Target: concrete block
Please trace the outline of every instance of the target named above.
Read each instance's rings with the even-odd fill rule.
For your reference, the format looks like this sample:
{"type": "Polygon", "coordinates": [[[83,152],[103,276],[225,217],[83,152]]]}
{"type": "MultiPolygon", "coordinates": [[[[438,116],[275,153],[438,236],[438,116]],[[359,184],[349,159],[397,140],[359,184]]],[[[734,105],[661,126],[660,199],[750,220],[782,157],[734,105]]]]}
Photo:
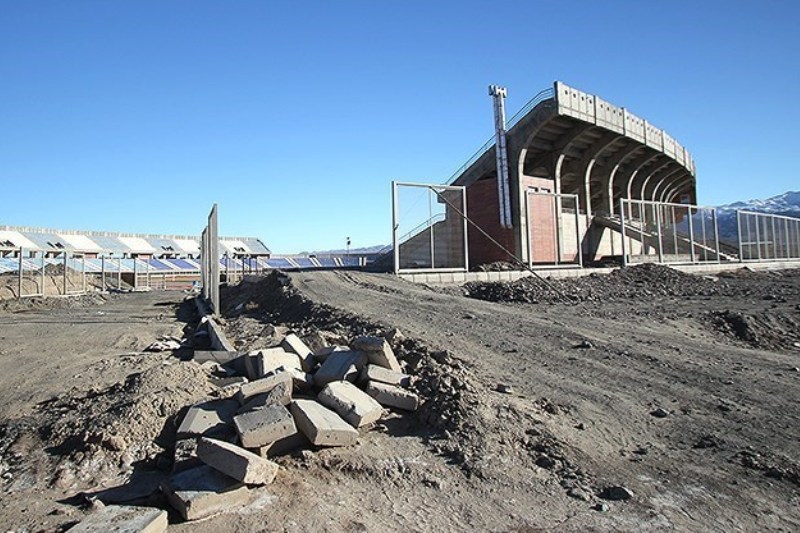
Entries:
{"type": "Polygon", "coordinates": [[[285,437],[289,436],[297,432],[293,417],[285,407],[278,405],[271,405],[238,415],[234,419],[234,425],[238,434],[243,447],[252,448],[263,446],[285,437]]]}
{"type": "Polygon", "coordinates": [[[242,406],[252,397],[260,394],[264,394],[269,392],[281,383],[288,382],[291,388],[291,375],[284,373],[276,374],[247,383],[241,386],[235,397],[242,406]]]}
{"type": "Polygon", "coordinates": [[[347,446],[355,443],[359,435],[357,431],[334,412],[312,400],[298,399],[293,401],[290,408],[298,428],[309,440],[313,444],[317,446],[347,446]]]}
{"type": "Polygon", "coordinates": [[[209,438],[200,438],[197,449],[197,455],[205,464],[230,477],[249,485],[262,485],[272,483],[278,471],[278,465],[253,453],[233,444],[209,438]]]}
{"type": "Polygon", "coordinates": [[[346,381],[329,382],[319,394],[317,398],[320,403],[334,411],[349,424],[356,428],[375,422],[381,417],[383,409],[378,402],[354,385],[346,381]]]}
{"type": "Polygon", "coordinates": [[[234,399],[207,401],[190,407],[177,430],[177,439],[182,439],[193,436],[223,434],[229,430],[234,416],[238,409],[238,404],[234,399]]]}
{"type": "Polygon", "coordinates": [[[276,369],[282,367],[302,369],[302,364],[300,358],[297,354],[285,350],[281,347],[266,349],[257,351],[256,368],[260,377],[275,373],[276,369]]]}
{"type": "Polygon", "coordinates": [[[369,364],[362,373],[362,381],[371,381],[384,383],[397,386],[406,387],[410,385],[410,378],[408,375],[401,372],[396,372],[380,366],[369,364]]]}
{"type": "Polygon", "coordinates": [[[314,382],[316,386],[322,387],[331,382],[344,380],[355,381],[361,369],[365,368],[367,361],[367,357],[364,352],[356,351],[335,351],[330,353],[321,366],[314,375],[314,382]]]}
{"type": "Polygon", "coordinates": [[[316,361],[314,357],[313,352],[296,334],[289,334],[282,341],[281,346],[287,351],[295,353],[299,357],[301,364],[301,369],[306,372],[311,372],[316,365],[316,361]]]}
{"type": "Polygon", "coordinates": [[[346,346],[335,345],[333,346],[329,346],[318,349],[314,353],[316,359],[321,362],[324,362],[329,355],[334,352],[351,351],[351,349],[346,346]]]}
{"type": "Polygon", "coordinates": [[[283,367],[276,369],[276,374],[284,372],[290,374],[294,388],[299,391],[306,391],[313,387],[314,383],[313,375],[297,369],[295,368],[290,368],[283,367]]]}
{"type": "Polygon", "coordinates": [[[317,331],[313,331],[307,335],[305,335],[302,339],[306,346],[308,346],[314,354],[319,350],[328,346],[329,342],[321,332],[317,331]]]}
{"type": "Polygon", "coordinates": [[[202,463],[197,455],[197,438],[189,438],[176,441],[173,453],[173,461],[172,472],[175,473],[187,470],[202,465],[202,463]]]}
{"type": "Polygon", "coordinates": [[[262,457],[267,457],[271,458],[288,454],[296,450],[309,447],[310,443],[308,439],[302,432],[298,432],[290,436],[279,439],[274,442],[264,446],[255,448],[251,451],[262,457]]]}
{"type": "Polygon", "coordinates": [[[371,336],[362,336],[355,339],[352,345],[354,350],[360,350],[365,352],[370,364],[374,364],[398,372],[402,370],[391,347],[385,339],[381,337],[371,336]]]}
{"type": "Polygon", "coordinates": [[[179,512],[185,520],[195,520],[207,517],[227,509],[244,505],[249,501],[249,492],[246,485],[221,473],[206,465],[199,467],[176,474],[161,484],[161,489],[170,505],[179,512]]]}
{"type": "Polygon", "coordinates": [[[205,351],[195,350],[193,356],[194,361],[200,364],[207,362],[214,362],[220,365],[225,365],[239,358],[242,355],[236,351],[205,351]]]}
{"type": "Polygon", "coordinates": [[[244,365],[245,370],[244,374],[251,380],[259,379],[262,375],[259,371],[257,364],[258,364],[258,351],[254,351],[243,355],[242,358],[244,365]]]}
{"type": "Polygon", "coordinates": [[[166,531],[168,526],[167,512],[162,510],[144,507],[118,506],[112,506],[105,507],[94,512],[76,525],[68,530],[72,532],[83,533],[162,533],[166,531]]]}
{"type": "Polygon", "coordinates": [[[240,414],[271,405],[281,405],[286,406],[291,402],[292,396],[292,383],[288,380],[283,380],[268,392],[256,395],[251,397],[241,406],[236,414],[240,414]]]}
{"type": "Polygon", "coordinates": [[[366,393],[382,405],[410,411],[415,411],[419,405],[419,399],[417,395],[412,392],[393,385],[377,382],[368,382],[366,389],[366,393]]]}

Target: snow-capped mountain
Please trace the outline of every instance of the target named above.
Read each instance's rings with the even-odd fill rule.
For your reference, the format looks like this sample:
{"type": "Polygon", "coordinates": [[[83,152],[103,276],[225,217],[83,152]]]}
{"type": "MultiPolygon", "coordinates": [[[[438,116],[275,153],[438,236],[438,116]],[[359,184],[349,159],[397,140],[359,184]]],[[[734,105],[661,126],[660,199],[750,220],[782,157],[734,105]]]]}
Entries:
{"type": "Polygon", "coordinates": [[[735,213],[739,210],[800,218],[800,191],[790,191],[767,199],[743,201],[733,203],[717,207],[717,214],[720,239],[732,243],[737,242],[738,236],[737,217],[735,213]]]}
{"type": "Polygon", "coordinates": [[[788,216],[800,217],[800,191],[788,191],[788,192],[763,200],[757,199],[753,200],[737,202],[717,207],[718,214],[729,212],[735,213],[736,210],[742,210],[760,212],[788,216]]]}

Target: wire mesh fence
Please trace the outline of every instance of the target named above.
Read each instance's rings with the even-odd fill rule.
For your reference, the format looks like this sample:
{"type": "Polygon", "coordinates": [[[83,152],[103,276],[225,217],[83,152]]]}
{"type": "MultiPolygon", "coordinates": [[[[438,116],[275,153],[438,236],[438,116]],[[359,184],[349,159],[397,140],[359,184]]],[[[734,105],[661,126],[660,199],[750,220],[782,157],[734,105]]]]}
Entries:
{"type": "Polygon", "coordinates": [[[466,271],[468,267],[466,204],[466,187],[397,182],[393,182],[393,220],[394,269],[396,273],[414,271],[466,271]]]}
{"type": "Polygon", "coordinates": [[[739,210],[737,214],[737,226],[739,238],[739,255],[743,261],[767,261],[800,259],[800,219],[777,215],[739,210]]]}

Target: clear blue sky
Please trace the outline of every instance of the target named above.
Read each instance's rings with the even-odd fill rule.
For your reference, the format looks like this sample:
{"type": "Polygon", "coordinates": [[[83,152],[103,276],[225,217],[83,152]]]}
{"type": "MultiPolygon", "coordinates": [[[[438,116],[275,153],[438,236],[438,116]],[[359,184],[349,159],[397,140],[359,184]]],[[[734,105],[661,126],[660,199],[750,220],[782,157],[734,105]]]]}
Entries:
{"type": "Polygon", "coordinates": [[[140,232],[199,233],[212,202],[220,203],[221,233],[260,236],[276,253],[341,247],[347,235],[356,247],[390,241],[390,180],[442,182],[493,132],[488,83],[509,87],[509,115],[557,79],[624,106],[672,134],[692,152],[697,162],[700,203],[720,204],[798,189],[797,151],[800,144],[800,30],[800,1],[737,1],[415,2],[27,1],[0,0],[0,224],[140,232]]]}

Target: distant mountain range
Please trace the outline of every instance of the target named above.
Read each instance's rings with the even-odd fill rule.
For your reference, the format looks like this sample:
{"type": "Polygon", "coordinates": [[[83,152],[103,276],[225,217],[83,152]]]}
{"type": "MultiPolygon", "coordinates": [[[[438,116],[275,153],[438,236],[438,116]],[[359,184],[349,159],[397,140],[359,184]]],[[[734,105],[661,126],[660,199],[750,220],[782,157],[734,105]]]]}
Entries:
{"type": "Polygon", "coordinates": [[[800,218],[800,191],[790,191],[770,198],[736,202],[716,207],[719,229],[720,240],[731,242],[736,242],[738,232],[736,211],[741,210],[800,218]]]}

